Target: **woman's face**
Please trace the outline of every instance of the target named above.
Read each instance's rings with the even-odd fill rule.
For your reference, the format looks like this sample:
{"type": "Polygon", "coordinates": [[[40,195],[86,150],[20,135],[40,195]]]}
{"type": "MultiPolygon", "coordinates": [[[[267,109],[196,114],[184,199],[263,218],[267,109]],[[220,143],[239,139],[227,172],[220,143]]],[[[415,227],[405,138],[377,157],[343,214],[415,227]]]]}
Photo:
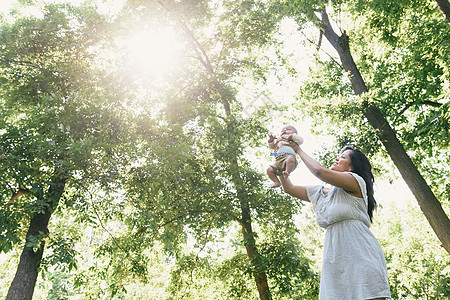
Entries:
{"type": "Polygon", "coordinates": [[[334,163],[331,167],[330,169],[336,171],[344,172],[347,171],[351,171],[353,168],[351,164],[351,162],[350,155],[352,150],[344,150],[339,157],[337,157],[334,163]]]}

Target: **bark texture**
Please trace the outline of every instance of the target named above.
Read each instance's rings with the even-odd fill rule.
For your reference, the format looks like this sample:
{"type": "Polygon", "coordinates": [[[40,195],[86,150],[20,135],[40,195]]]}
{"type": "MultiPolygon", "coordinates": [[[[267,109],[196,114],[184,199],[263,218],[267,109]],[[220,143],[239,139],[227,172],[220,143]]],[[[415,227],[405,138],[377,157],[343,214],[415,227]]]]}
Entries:
{"type": "MultiPolygon", "coordinates": [[[[443,209],[439,201],[434,194],[427,183],[414,164],[397,137],[395,132],[379,109],[372,104],[366,102],[363,106],[363,113],[369,122],[377,131],[380,139],[389,155],[406,183],[414,195],[421,209],[438,238],[448,253],[450,253],[450,220],[443,209]]],[[[356,95],[360,95],[368,91],[364,81],[352,57],[349,45],[349,39],[345,32],[340,36],[333,30],[327,14],[324,10],[322,13],[322,20],[317,21],[324,35],[338,53],[341,61],[343,69],[347,72],[353,89],[356,95]]]]}
{"type": "Polygon", "coordinates": [[[66,179],[60,176],[56,176],[46,195],[45,201],[48,206],[46,206],[43,213],[38,213],[32,217],[26,237],[26,243],[22,252],[17,270],[7,294],[6,300],[31,300],[33,296],[35,286],[38,275],[38,270],[42,257],[45,245],[45,243],[42,237],[48,235],[48,224],[51,216],[54,210],[57,206],[60,198],[64,190],[66,179]],[[29,243],[33,242],[37,236],[42,238],[39,244],[35,249],[29,246],[29,243]]]}
{"type": "Polygon", "coordinates": [[[438,7],[444,15],[445,16],[448,23],[450,23],[450,2],[447,0],[437,0],[438,7]]]}
{"type": "Polygon", "coordinates": [[[242,219],[240,223],[242,227],[242,231],[247,254],[251,262],[253,268],[253,272],[256,285],[258,290],[259,296],[261,300],[268,300],[272,299],[268,283],[266,274],[258,265],[257,261],[258,253],[255,242],[251,222],[250,209],[247,201],[241,201],[241,205],[242,219]]]}

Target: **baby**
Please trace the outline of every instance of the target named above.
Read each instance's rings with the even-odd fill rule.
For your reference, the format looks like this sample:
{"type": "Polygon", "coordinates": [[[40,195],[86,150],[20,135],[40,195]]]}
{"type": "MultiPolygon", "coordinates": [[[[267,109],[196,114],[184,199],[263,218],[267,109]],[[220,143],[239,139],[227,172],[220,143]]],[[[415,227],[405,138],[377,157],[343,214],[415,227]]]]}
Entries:
{"type": "Polygon", "coordinates": [[[270,188],[276,188],[282,185],[277,177],[283,175],[286,177],[293,171],[294,171],[298,164],[296,157],[296,153],[291,146],[290,148],[288,139],[291,134],[293,136],[289,139],[300,145],[304,142],[303,138],[297,134],[297,130],[291,125],[287,125],[282,128],[280,137],[278,138],[270,133],[268,141],[269,148],[273,149],[273,151],[270,155],[275,157],[274,162],[267,169],[267,173],[269,177],[274,183],[270,188]]]}

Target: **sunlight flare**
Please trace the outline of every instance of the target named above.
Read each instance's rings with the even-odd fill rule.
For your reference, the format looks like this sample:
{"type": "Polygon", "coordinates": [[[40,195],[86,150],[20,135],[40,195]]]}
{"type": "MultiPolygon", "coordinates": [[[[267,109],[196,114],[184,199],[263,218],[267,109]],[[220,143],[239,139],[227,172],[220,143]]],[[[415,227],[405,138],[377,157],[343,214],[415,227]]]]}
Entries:
{"type": "Polygon", "coordinates": [[[153,75],[163,75],[175,67],[181,55],[180,47],[177,43],[176,35],[173,29],[169,27],[164,27],[162,28],[148,29],[137,32],[130,37],[127,42],[127,47],[131,64],[139,71],[153,75]]]}

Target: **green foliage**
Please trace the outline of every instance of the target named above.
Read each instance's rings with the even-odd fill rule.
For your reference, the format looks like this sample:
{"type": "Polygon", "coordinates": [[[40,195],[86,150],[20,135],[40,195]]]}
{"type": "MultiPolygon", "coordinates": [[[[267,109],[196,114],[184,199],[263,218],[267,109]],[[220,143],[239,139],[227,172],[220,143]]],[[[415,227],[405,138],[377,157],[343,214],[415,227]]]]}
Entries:
{"type": "Polygon", "coordinates": [[[218,275],[221,280],[226,284],[225,290],[228,297],[232,299],[251,299],[257,296],[251,282],[251,268],[249,264],[248,259],[245,254],[240,253],[228,259],[223,261],[218,270],[218,275]]]}
{"type": "MultiPolygon", "coordinates": [[[[299,108],[314,119],[314,130],[319,133],[325,133],[335,136],[338,145],[324,152],[334,152],[345,144],[352,144],[364,150],[371,156],[386,156],[377,135],[366,122],[360,111],[363,99],[377,106],[397,133],[400,140],[421,172],[429,175],[429,182],[440,182],[440,187],[432,185],[437,194],[441,194],[447,183],[441,180],[441,174],[447,170],[441,167],[447,164],[448,141],[450,131],[448,113],[448,57],[449,53],[448,24],[436,7],[435,1],[379,1],[330,1],[333,10],[328,10],[330,15],[341,28],[349,36],[352,55],[362,75],[370,93],[357,100],[353,95],[347,76],[335,62],[338,58],[331,59],[318,55],[317,65],[311,68],[309,75],[303,82],[299,91],[299,108]],[[333,126],[322,126],[324,120],[333,126]],[[423,160],[431,163],[422,164],[423,160]]],[[[315,11],[317,7],[302,1],[294,1],[295,4],[305,4],[303,8],[289,14],[297,18],[307,17],[307,11],[315,11]]],[[[440,200],[447,203],[448,194],[443,194],[440,200]]],[[[300,29],[304,22],[298,20],[300,29]]],[[[380,166],[381,173],[386,173],[380,166]]]]}
{"type": "Polygon", "coordinates": [[[61,93],[65,94],[71,90],[76,90],[86,85],[86,81],[93,77],[89,72],[90,68],[86,68],[86,64],[94,58],[91,49],[102,35],[105,21],[91,6],[76,8],[67,4],[59,5],[45,5],[42,18],[30,17],[19,18],[14,24],[4,24],[1,31],[2,43],[2,53],[0,59],[2,66],[3,83],[2,94],[14,104],[18,101],[19,105],[37,104],[37,95],[42,94],[61,93]],[[4,89],[6,84],[9,89],[4,89]],[[17,82],[21,84],[9,84],[17,82]],[[93,32],[92,28],[98,29],[93,32]]]}
{"type": "MultiPolygon", "coordinates": [[[[53,85],[57,80],[48,76],[48,72],[59,67],[61,72],[65,69],[74,71],[76,64],[72,62],[75,50],[67,46],[66,52],[60,55],[52,54],[48,57],[40,55],[41,47],[31,48],[25,44],[37,40],[48,43],[44,46],[46,55],[63,47],[64,43],[75,42],[65,40],[65,34],[55,34],[55,30],[64,31],[69,20],[63,18],[59,9],[63,10],[68,7],[49,6],[45,17],[53,20],[21,19],[9,27],[4,25],[1,34],[8,37],[3,40],[3,46],[8,49],[1,60],[1,71],[6,74],[5,83],[0,87],[3,98],[3,120],[0,143],[3,154],[1,159],[2,181],[9,189],[3,189],[2,200],[2,214],[17,214],[20,218],[6,218],[12,223],[2,223],[4,235],[9,235],[13,232],[21,233],[21,228],[33,214],[42,212],[45,207],[56,205],[60,199],[45,199],[46,191],[54,184],[53,179],[62,169],[66,176],[90,172],[100,173],[94,170],[101,164],[93,164],[97,158],[94,154],[102,155],[123,137],[117,116],[103,103],[90,104],[92,93],[86,85],[84,90],[78,85],[79,93],[72,92],[69,85],[53,85]],[[48,39],[36,36],[26,30],[34,27],[49,30],[53,38],[48,39]],[[25,192],[31,201],[11,201],[11,192],[15,193],[21,191],[25,192]],[[49,80],[50,84],[44,84],[43,77],[49,80]],[[37,77],[26,77],[34,73],[37,77]],[[57,26],[58,21],[65,25],[57,26]],[[16,35],[22,35],[21,40],[16,35]],[[67,59],[71,62],[69,67],[67,59]],[[34,86],[37,81],[39,86],[34,86]]],[[[56,74],[57,78],[73,82],[63,74],[56,74]]],[[[111,163],[107,153],[103,162],[111,163]]],[[[84,60],[82,68],[85,74],[87,70],[84,60]]],[[[10,242],[5,242],[6,250],[10,248],[10,242]]],[[[19,241],[19,238],[10,238],[9,241],[19,241]]],[[[81,79],[85,75],[77,74],[81,79]]],[[[115,167],[108,170],[114,172],[115,167]]]]}
{"type": "Polygon", "coordinates": [[[403,143],[407,149],[425,151],[430,157],[439,149],[448,149],[449,125],[447,95],[450,41],[447,37],[449,29],[445,19],[436,7],[435,1],[399,1],[395,2],[377,1],[358,1],[350,12],[355,13],[355,18],[366,20],[369,26],[355,29],[355,53],[364,53],[360,58],[361,69],[366,75],[368,87],[376,92],[377,105],[385,114],[397,131],[403,143]],[[366,38],[371,36],[371,42],[366,38]]]}
{"type": "Polygon", "coordinates": [[[297,242],[286,240],[273,240],[270,242],[262,244],[260,253],[267,267],[267,274],[271,280],[274,296],[280,299],[315,299],[318,297],[319,285],[319,275],[312,271],[310,265],[311,261],[303,255],[306,255],[297,242]]]}
{"type": "Polygon", "coordinates": [[[315,0],[302,0],[292,1],[280,0],[276,2],[279,2],[283,4],[283,10],[286,15],[292,17],[296,20],[300,27],[304,26],[308,22],[313,22],[316,18],[315,13],[320,11],[326,6],[328,1],[322,0],[319,1],[315,0]]]}
{"type": "Polygon", "coordinates": [[[384,231],[380,234],[380,241],[385,251],[387,261],[389,280],[391,288],[391,294],[394,299],[398,298],[419,299],[444,299],[448,298],[449,271],[448,267],[449,263],[449,258],[447,253],[443,249],[439,249],[437,238],[431,232],[431,228],[420,217],[421,213],[416,205],[412,205],[407,203],[393,203],[380,214],[377,219],[379,229],[384,231]]]}
{"type": "MultiPolygon", "coordinates": [[[[16,22],[2,24],[0,32],[2,53],[0,58],[2,117],[0,133],[0,146],[2,153],[0,164],[2,170],[1,215],[6,220],[1,222],[1,250],[7,252],[22,242],[31,218],[47,209],[52,213],[63,208],[59,206],[60,196],[51,194],[52,189],[59,188],[62,183],[56,179],[62,177],[62,182],[69,181],[65,188],[65,208],[75,203],[84,207],[89,186],[94,181],[106,189],[112,188],[126,159],[122,152],[127,146],[132,128],[130,114],[119,106],[121,99],[117,97],[121,82],[102,84],[113,76],[104,76],[93,50],[105,44],[104,35],[107,22],[91,5],[77,8],[67,4],[54,4],[44,6],[42,17],[17,17],[16,22]]],[[[63,284],[64,278],[52,274],[55,270],[67,274],[77,267],[74,240],[62,234],[51,234],[47,239],[50,253],[44,256],[41,267],[48,279],[63,284]]],[[[47,233],[43,233],[38,236],[31,236],[25,245],[36,249],[41,246],[47,233]]],[[[70,295],[56,286],[47,297],[55,297],[58,293],[70,295]]],[[[126,89],[119,93],[125,95],[126,89]]]]}
{"type": "Polygon", "coordinates": [[[55,270],[69,272],[77,267],[75,258],[76,252],[74,249],[74,244],[72,239],[66,238],[61,237],[56,235],[51,238],[47,243],[47,247],[52,250],[52,254],[48,255],[42,260],[41,264],[41,268],[47,273],[49,266],[55,267],[55,270]]]}
{"type": "Polygon", "coordinates": [[[42,232],[38,232],[40,233],[36,236],[30,235],[25,246],[33,249],[34,253],[35,252],[40,248],[42,247],[43,239],[44,238],[46,234],[42,232]]]}
{"type": "Polygon", "coordinates": [[[228,43],[234,43],[224,45],[228,51],[243,47],[253,52],[255,47],[268,44],[271,40],[271,35],[277,28],[277,24],[282,16],[280,9],[282,7],[276,3],[266,3],[262,1],[247,0],[243,1],[225,1],[223,5],[225,12],[221,17],[221,21],[228,27],[221,28],[224,37],[226,37],[228,43]]]}
{"type": "MultiPolygon", "coordinates": [[[[319,61],[316,66],[310,68],[310,75],[299,88],[298,99],[296,107],[305,114],[313,117],[313,131],[318,134],[327,134],[333,136],[335,140],[335,145],[328,145],[326,149],[321,149],[319,153],[319,161],[326,166],[335,159],[336,156],[345,145],[354,145],[370,156],[381,155],[386,155],[380,152],[381,143],[372,127],[365,120],[361,110],[361,99],[355,97],[351,88],[350,83],[343,71],[333,61],[327,61],[323,62],[319,61]],[[322,126],[325,122],[328,126],[322,126]]],[[[383,166],[373,166],[377,169],[383,169],[383,166]]]]}
{"type": "MultiPolygon", "coordinates": [[[[60,271],[54,272],[46,271],[44,277],[45,280],[51,283],[51,287],[48,291],[47,296],[46,294],[46,299],[51,300],[62,300],[71,299],[74,295],[73,291],[73,287],[69,273],[60,271]]],[[[42,282],[43,289],[45,286],[42,282]]]]}
{"type": "Polygon", "coordinates": [[[421,299],[425,298],[436,299],[447,299],[450,295],[448,291],[449,281],[449,271],[445,269],[448,263],[444,260],[439,260],[436,255],[428,252],[424,252],[424,248],[423,241],[415,240],[412,244],[408,246],[406,251],[402,253],[400,257],[393,258],[394,263],[401,267],[390,271],[390,280],[392,283],[392,297],[397,298],[408,296],[412,299],[421,299]]]}
{"type": "Polygon", "coordinates": [[[201,258],[192,253],[178,259],[176,264],[172,270],[170,286],[171,297],[167,299],[207,299],[211,298],[222,299],[227,299],[216,289],[221,287],[211,278],[211,273],[214,273],[212,262],[207,258],[201,258]]]}

